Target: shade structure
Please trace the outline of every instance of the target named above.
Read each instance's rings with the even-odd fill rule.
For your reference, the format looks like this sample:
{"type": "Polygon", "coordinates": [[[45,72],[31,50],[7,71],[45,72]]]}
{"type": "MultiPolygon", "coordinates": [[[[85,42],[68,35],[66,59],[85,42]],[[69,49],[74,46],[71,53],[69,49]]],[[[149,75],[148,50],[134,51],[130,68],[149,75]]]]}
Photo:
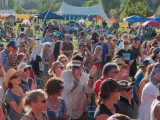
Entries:
{"type": "Polygon", "coordinates": [[[140,16],[134,15],[123,19],[123,21],[127,21],[132,23],[137,22],[145,22],[146,20],[146,19],[140,16]]]}
{"type": "Polygon", "coordinates": [[[52,12],[45,11],[45,12],[40,13],[37,18],[40,19],[44,19],[46,17],[46,19],[63,19],[63,17],[52,12]],[[46,16],[46,15],[47,15],[48,16],[46,16]]]}
{"type": "Polygon", "coordinates": [[[154,20],[158,22],[160,22],[160,17],[152,16],[154,17],[149,17],[148,20],[154,20]]]}
{"type": "Polygon", "coordinates": [[[147,26],[156,28],[160,28],[160,23],[154,20],[150,20],[152,21],[147,21],[142,24],[143,26],[147,26]]]}

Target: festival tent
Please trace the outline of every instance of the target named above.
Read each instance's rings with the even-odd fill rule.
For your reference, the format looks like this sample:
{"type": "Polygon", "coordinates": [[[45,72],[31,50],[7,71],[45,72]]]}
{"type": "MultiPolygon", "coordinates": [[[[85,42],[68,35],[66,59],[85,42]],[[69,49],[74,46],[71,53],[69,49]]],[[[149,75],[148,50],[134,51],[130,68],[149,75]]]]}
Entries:
{"type": "Polygon", "coordinates": [[[132,23],[137,22],[145,22],[146,20],[146,19],[140,16],[134,15],[123,19],[123,21],[127,21],[132,23]]]}
{"type": "Polygon", "coordinates": [[[78,16],[76,15],[83,16],[99,16],[103,18],[107,21],[109,22],[109,20],[102,7],[100,4],[89,7],[80,7],[72,6],[64,2],[63,2],[58,12],[61,14],[68,15],[73,15],[78,16]]]}
{"type": "Polygon", "coordinates": [[[37,18],[40,19],[44,19],[46,17],[46,19],[63,19],[63,17],[54,13],[49,11],[50,12],[46,11],[43,11],[45,12],[40,13],[37,18]],[[47,15],[48,16],[46,16],[46,15],[47,15]]]}
{"type": "Polygon", "coordinates": [[[147,21],[142,24],[143,26],[147,26],[156,28],[160,28],[160,23],[154,20],[150,20],[152,21],[147,21]]]}
{"type": "Polygon", "coordinates": [[[156,20],[154,21],[160,22],[160,17],[154,16],[150,17],[149,16],[148,20],[156,20]]]}

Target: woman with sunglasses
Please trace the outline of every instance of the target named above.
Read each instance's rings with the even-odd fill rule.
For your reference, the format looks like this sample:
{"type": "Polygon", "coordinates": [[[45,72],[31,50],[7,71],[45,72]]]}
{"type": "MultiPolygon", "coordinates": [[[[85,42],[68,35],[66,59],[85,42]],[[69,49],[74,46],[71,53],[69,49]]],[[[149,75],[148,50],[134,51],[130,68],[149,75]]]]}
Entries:
{"type": "Polygon", "coordinates": [[[20,119],[22,120],[49,120],[49,119],[46,112],[45,113],[46,109],[47,95],[43,90],[39,89],[35,90],[33,90],[26,93],[25,99],[24,106],[28,108],[28,112],[20,119]]]}
{"type": "Polygon", "coordinates": [[[5,86],[6,85],[8,89],[7,88],[5,99],[6,97],[6,102],[9,107],[8,114],[9,119],[14,120],[20,120],[20,119],[22,116],[24,112],[23,107],[23,102],[24,104],[23,100],[25,92],[29,90],[28,89],[26,85],[22,84],[21,85],[21,81],[19,75],[17,71],[13,69],[9,69],[6,74],[5,82],[5,86]]]}
{"type": "Polygon", "coordinates": [[[49,79],[46,83],[45,88],[45,92],[46,92],[48,96],[47,103],[47,112],[50,120],[67,120],[68,117],[66,113],[67,112],[66,105],[64,101],[61,97],[62,91],[64,87],[63,84],[64,82],[59,78],[53,78],[49,79]]]}
{"type": "Polygon", "coordinates": [[[58,56],[58,61],[59,61],[64,65],[64,69],[66,69],[66,67],[69,61],[68,60],[67,56],[63,54],[58,56]]]}
{"type": "Polygon", "coordinates": [[[52,63],[52,65],[48,72],[48,73],[50,76],[51,77],[59,77],[60,78],[62,73],[64,70],[64,65],[59,61],[55,61],[57,62],[52,63]]]}

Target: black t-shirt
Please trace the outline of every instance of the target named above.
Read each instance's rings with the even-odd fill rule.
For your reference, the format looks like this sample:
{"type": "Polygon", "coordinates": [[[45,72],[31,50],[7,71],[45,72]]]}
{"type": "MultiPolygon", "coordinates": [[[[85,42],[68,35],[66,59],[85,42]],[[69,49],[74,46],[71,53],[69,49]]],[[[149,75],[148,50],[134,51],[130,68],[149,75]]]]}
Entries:
{"type": "Polygon", "coordinates": [[[94,119],[92,120],[95,120],[99,115],[104,114],[105,114],[109,116],[113,115],[113,114],[104,104],[100,104],[97,108],[94,114],[94,119]]]}
{"type": "Polygon", "coordinates": [[[120,56],[124,59],[124,62],[128,64],[129,64],[129,61],[132,60],[132,54],[131,50],[127,50],[127,51],[123,49],[122,49],[116,54],[120,56]]]}

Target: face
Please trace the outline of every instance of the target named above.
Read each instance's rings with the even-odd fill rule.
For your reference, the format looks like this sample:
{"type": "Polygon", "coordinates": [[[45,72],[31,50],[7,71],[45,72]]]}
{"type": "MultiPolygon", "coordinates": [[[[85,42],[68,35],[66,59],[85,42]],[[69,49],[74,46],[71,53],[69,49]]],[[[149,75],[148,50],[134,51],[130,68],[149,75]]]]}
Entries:
{"type": "Polygon", "coordinates": [[[10,79],[10,83],[18,85],[21,83],[20,77],[17,73],[16,75],[13,75],[10,79]]]}
{"type": "Polygon", "coordinates": [[[56,74],[56,75],[60,77],[62,73],[64,70],[64,66],[61,62],[61,64],[59,64],[55,70],[54,70],[56,74]]]}
{"type": "Polygon", "coordinates": [[[45,111],[47,107],[47,99],[43,96],[39,96],[37,100],[32,102],[31,104],[31,108],[32,107],[38,111],[45,111]]]}
{"type": "Polygon", "coordinates": [[[100,43],[104,43],[104,37],[100,37],[100,43]]]}
{"type": "Polygon", "coordinates": [[[118,68],[115,68],[111,70],[108,74],[108,78],[112,78],[116,80],[119,74],[118,75],[119,71],[118,68]]]}
{"type": "Polygon", "coordinates": [[[158,72],[154,75],[154,77],[155,79],[160,82],[160,71],[158,72]]]}
{"type": "Polygon", "coordinates": [[[117,92],[113,92],[110,94],[111,98],[112,101],[117,102],[120,98],[120,92],[116,91],[117,92]]]}
{"type": "Polygon", "coordinates": [[[124,42],[124,48],[128,48],[129,44],[129,42],[124,42]]]}
{"type": "Polygon", "coordinates": [[[31,68],[27,67],[29,68],[24,68],[23,75],[26,77],[30,77],[30,74],[31,68]]]}
{"type": "Polygon", "coordinates": [[[64,66],[66,66],[68,62],[67,58],[63,57],[65,58],[61,58],[60,61],[64,66]]]}
{"type": "Polygon", "coordinates": [[[131,87],[126,90],[121,92],[121,95],[128,99],[132,99],[133,98],[132,91],[132,87],[131,87]]]}

